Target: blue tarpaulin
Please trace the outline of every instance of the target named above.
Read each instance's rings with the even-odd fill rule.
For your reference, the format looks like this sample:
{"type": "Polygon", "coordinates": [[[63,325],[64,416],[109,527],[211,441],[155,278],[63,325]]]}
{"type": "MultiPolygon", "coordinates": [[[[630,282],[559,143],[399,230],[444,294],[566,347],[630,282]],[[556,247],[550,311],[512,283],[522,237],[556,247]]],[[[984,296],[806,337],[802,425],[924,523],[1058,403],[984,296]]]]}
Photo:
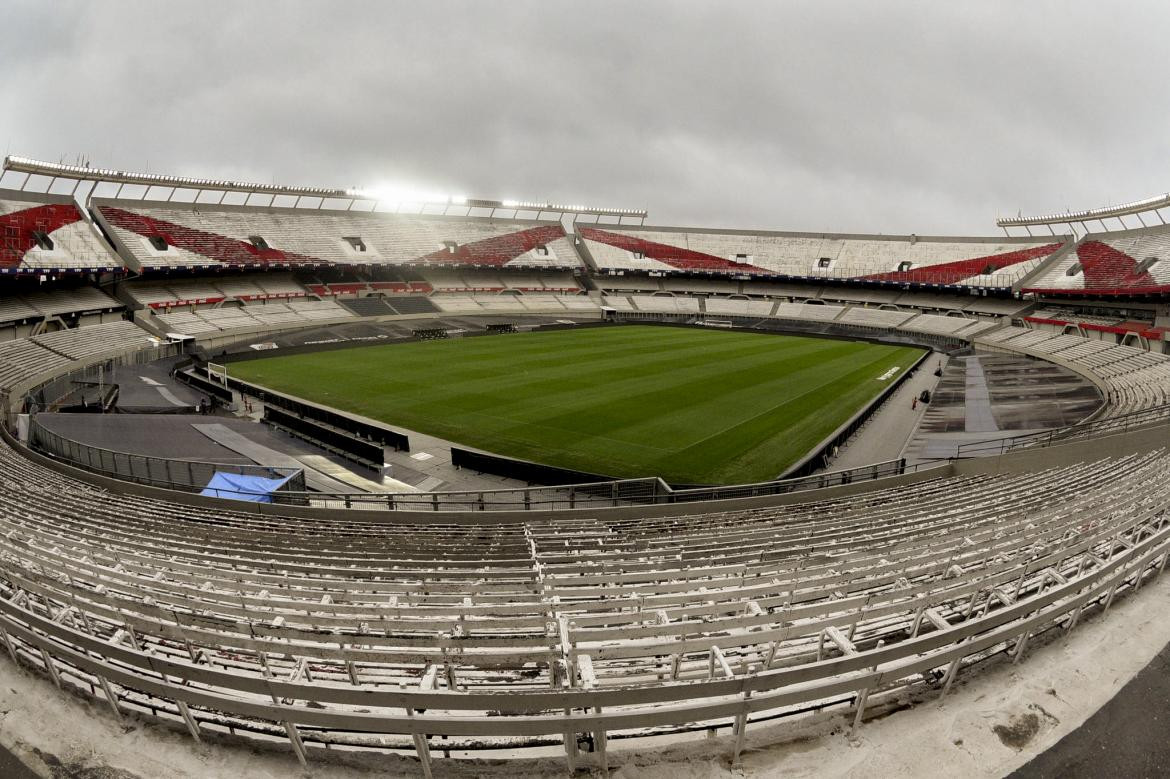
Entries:
{"type": "Polygon", "coordinates": [[[206,496],[216,497],[254,502],[272,503],[272,499],[270,495],[291,479],[292,475],[280,478],[270,478],[217,471],[200,494],[206,496]]]}

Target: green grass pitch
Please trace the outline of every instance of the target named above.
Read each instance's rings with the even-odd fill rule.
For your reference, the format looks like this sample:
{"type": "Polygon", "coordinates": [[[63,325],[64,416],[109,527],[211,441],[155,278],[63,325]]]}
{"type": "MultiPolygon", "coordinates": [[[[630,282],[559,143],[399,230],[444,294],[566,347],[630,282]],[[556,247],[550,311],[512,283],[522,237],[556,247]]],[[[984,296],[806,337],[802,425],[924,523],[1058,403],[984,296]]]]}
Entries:
{"type": "Polygon", "coordinates": [[[658,475],[673,483],[736,483],[771,479],[795,462],[887,386],[889,369],[907,370],[922,350],[861,342],[744,332],[631,325],[404,343],[262,359],[229,365],[231,375],[326,405],[494,453],[623,478],[658,475]]]}

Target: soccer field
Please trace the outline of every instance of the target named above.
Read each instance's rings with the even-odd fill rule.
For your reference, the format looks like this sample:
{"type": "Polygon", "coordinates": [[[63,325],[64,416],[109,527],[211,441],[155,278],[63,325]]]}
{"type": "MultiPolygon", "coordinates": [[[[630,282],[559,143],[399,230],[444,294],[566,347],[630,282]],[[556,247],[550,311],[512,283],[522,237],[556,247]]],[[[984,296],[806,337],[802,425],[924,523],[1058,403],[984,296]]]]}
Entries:
{"type": "Polygon", "coordinates": [[[743,332],[646,326],[619,326],[417,342],[356,348],[232,363],[230,375],[312,401],[494,453],[618,477],[660,476],[673,483],[736,483],[771,479],[795,462],[886,387],[893,377],[913,364],[922,350],[860,342],[743,332]]]}

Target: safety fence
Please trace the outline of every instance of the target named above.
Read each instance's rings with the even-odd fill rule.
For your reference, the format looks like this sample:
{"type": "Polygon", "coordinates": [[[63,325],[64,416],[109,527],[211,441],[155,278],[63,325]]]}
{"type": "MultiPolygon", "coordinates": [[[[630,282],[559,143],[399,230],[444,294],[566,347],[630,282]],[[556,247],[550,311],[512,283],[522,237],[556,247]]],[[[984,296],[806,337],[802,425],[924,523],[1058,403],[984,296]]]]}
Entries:
{"type": "Polygon", "coordinates": [[[1088,438],[1122,434],[1168,421],[1170,417],[1170,405],[1162,405],[1123,415],[1040,432],[991,440],[966,442],[956,446],[955,457],[959,459],[975,457],[993,456],[1018,449],[1040,447],[1088,438]]]}
{"type": "MultiPolygon", "coordinates": [[[[1109,419],[1034,434],[961,444],[953,457],[910,463],[902,459],[800,477],[745,484],[675,489],[658,477],[486,490],[378,493],[356,492],[305,492],[303,473],[282,490],[267,496],[272,503],[324,508],[438,512],[539,511],[701,502],[788,494],[869,481],[935,468],[943,460],[993,456],[1019,449],[1044,447],[1087,438],[1120,434],[1170,420],[1170,405],[1109,419]]],[[[188,492],[202,490],[215,469],[260,476],[272,470],[256,466],[227,465],[160,458],[108,450],[66,439],[37,425],[34,419],[30,425],[30,443],[34,449],[75,466],[118,479],[188,492]]],[[[242,490],[240,497],[252,497],[242,490]]]]}
{"type": "Polygon", "coordinates": [[[72,440],[45,428],[34,415],[29,422],[28,443],[34,450],[70,465],[104,476],[124,481],[167,489],[198,493],[204,490],[217,473],[273,479],[289,479],[279,493],[255,493],[243,488],[232,490],[233,494],[241,498],[275,500],[274,495],[281,495],[279,502],[296,505],[306,505],[306,489],[303,470],[243,464],[219,463],[159,457],[112,450],[72,440]]]}

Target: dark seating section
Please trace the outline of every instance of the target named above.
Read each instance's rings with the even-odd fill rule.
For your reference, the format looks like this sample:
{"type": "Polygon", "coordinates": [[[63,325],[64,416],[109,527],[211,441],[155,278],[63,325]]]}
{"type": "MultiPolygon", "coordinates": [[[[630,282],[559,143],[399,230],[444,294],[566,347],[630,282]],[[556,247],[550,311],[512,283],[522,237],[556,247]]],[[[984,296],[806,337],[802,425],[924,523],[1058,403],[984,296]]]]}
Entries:
{"type": "Polygon", "coordinates": [[[402,297],[397,297],[387,300],[387,304],[393,309],[394,313],[402,315],[413,314],[430,313],[437,312],[438,308],[434,305],[428,297],[422,296],[406,296],[402,297]]]}
{"type": "Polygon", "coordinates": [[[398,313],[389,306],[382,297],[371,296],[340,300],[340,304],[358,316],[366,317],[373,316],[392,315],[398,313]]]}

